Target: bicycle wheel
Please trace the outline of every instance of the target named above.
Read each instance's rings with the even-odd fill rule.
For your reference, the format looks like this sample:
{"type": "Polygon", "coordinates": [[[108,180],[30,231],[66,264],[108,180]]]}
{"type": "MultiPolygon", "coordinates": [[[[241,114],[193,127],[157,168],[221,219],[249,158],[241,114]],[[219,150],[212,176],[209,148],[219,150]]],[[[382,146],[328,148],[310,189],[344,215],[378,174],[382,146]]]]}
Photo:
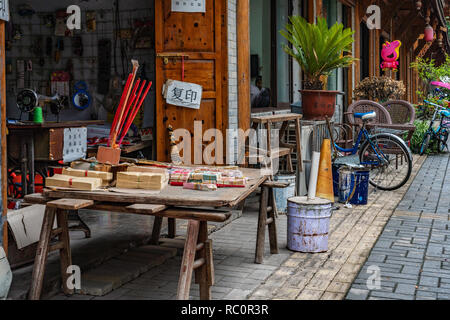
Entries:
{"type": "Polygon", "coordinates": [[[448,149],[447,143],[449,136],[449,132],[446,130],[442,130],[439,134],[439,140],[438,147],[438,151],[442,153],[446,150],[444,149],[448,149]]]}
{"type": "Polygon", "coordinates": [[[428,148],[430,141],[431,137],[431,133],[429,132],[427,132],[422,142],[420,150],[420,155],[423,155],[426,151],[428,148]]]}
{"type": "Polygon", "coordinates": [[[360,150],[360,162],[370,168],[370,183],[377,188],[383,190],[395,190],[403,186],[408,180],[411,174],[412,168],[412,156],[411,152],[404,142],[397,136],[390,134],[380,134],[370,137],[370,140],[365,141],[360,150]]]}

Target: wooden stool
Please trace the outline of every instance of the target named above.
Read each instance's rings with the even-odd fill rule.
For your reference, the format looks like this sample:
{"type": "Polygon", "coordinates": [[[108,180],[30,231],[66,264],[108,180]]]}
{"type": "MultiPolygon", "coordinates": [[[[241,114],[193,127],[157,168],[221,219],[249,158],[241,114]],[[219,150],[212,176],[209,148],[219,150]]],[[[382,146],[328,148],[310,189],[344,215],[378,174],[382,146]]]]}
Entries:
{"type": "MultiPolygon", "coordinates": [[[[301,148],[301,131],[300,120],[303,115],[291,113],[286,114],[281,114],[251,117],[252,129],[256,131],[260,125],[267,131],[266,150],[249,146],[247,148],[248,136],[245,139],[245,149],[248,154],[248,160],[255,158],[256,162],[261,163],[268,169],[273,170],[273,161],[282,157],[286,157],[287,165],[287,170],[294,173],[291,155],[295,149],[297,156],[297,170],[302,171],[301,148]],[[283,139],[287,129],[291,121],[294,121],[296,136],[296,144],[283,143],[283,139]],[[271,132],[273,128],[272,126],[277,123],[281,123],[281,128],[279,132],[279,144],[277,148],[272,148],[272,136],[271,132]]],[[[244,159],[241,153],[239,160],[244,159]]]]}
{"type": "Polygon", "coordinates": [[[289,186],[289,183],[276,182],[272,181],[266,181],[261,187],[260,206],[259,211],[257,237],[255,255],[255,263],[259,264],[263,263],[265,238],[265,227],[268,227],[270,246],[270,250],[271,254],[278,254],[277,232],[276,227],[277,209],[273,189],[276,188],[285,188],[289,186]]]}
{"type": "Polygon", "coordinates": [[[67,288],[67,278],[68,280],[67,268],[72,265],[68,224],[67,215],[67,210],[76,210],[92,206],[95,203],[91,200],[65,199],[60,199],[53,201],[47,202],[39,241],[36,254],[32,277],[32,286],[29,293],[29,300],[39,300],[41,293],[45,270],[45,266],[49,252],[59,250],[60,256],[61,271],[63,290],[65,294],[73,294],[73,289],[67,288]],[[50,244],[52,238],[59,237],[56,243],[50,244]],[[55,214],[57,221],[57,228],[53,229],[55,214]]]}

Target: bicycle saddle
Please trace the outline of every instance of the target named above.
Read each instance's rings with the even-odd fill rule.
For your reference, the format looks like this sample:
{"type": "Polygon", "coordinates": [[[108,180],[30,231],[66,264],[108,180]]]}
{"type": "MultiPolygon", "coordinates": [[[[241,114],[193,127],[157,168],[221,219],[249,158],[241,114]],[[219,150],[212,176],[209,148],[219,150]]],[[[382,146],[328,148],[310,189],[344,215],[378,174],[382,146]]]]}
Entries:
{"type": "Polygon", "coordinates": [[[450,118],[450,111],[447,110],[443,110],[439,112],[441,116],[445,117],[450,118]]]}
{"type": "Polygon", "coordinates": [[[354,113],[354,117],[360,119],[364,121],[370,120],[376,118],[376,112],[374,111],[370,111],[372,112],[362,113],[354,113]]]}

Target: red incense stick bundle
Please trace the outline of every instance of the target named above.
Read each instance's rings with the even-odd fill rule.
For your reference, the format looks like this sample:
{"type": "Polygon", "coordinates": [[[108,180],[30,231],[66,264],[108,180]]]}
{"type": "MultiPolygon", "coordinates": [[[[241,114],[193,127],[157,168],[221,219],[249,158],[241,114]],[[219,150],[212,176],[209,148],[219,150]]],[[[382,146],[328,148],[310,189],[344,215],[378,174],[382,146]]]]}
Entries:
{"type": "Polygon", "coordinates": [[[118,118],[126,96],[126,94],[128,91],[129,87],[131,83],[132,78],[132,74],[129,74],[125,87],[123,92],[117,109],[114,117],[110,132],[108,140],[108,147],[110,146],[111,142],[112,135],[113,131],[113,128],[116,126],[118,118]]]}
{"type": "Polygon", "coordinates": [[[141,81],[142,80],[138,79],[133,89],[128,103],[125,109],[124,114],[123,120],[119,125],[118,135],[120,135],[121,131],[122,130],[127,118],[131,114],[130,111],[131,106],[133,105],[138,98],[138,97],[136,94],[136,92],[139,87],[139,85],[141,81]]]}
{"type": "Polygon", "coordinates": [[[123,119],[124,112],[129,100],[129,99],[134,82],[139,66],[139,65],[138,61],[134,60],[132,60],[133,67],[132,78],[130,86],[126,95],[126,97],[123,104],[116,124],[113,128],[111,141],[112,143],[112,147],[115,148],[117,147],[116,142],[117,137],[119,128],[123,119]]]}
{"type": "MultiPolygon", "coordinates": [[[[121,135],[119,142],[119,146],[120,146],[124,138],[136,116],[144,101],[152,85],[152,84],[151,80],[144,93],[140,99],[138,104],[136,105],[125,126],[124,130],[121,135]]],[[[145,82],[141,89],[142,92],[142,89],[145,84],[145,82]]],[[[140,96],[139,94],[138,97],[140,96]]]]}

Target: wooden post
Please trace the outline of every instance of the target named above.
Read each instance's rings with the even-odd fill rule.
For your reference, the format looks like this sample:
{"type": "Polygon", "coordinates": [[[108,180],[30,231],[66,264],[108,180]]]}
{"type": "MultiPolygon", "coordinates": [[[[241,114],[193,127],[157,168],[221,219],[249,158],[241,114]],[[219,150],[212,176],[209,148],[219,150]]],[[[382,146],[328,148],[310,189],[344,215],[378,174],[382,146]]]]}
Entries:
{"type": "MultiPolygon", "coordinates": [[[[361,54],[361,43],[360,38],[361,34],[360,27],[361,19],[361,15],[360,8],[358,4],[354,9],[355,15],[355,32],[354,36],[355,42],[355,49],[354,56],[359,59],[361,54]]],[[[358,84],[361,79],[360,78],[361,70],[360,72],[361,64],[360,60],[357,60],[354,65],[355,71],[355,86],[358,84]]]]}
{"type": "Polygon", "coordinates": [[[1,112],[1,191],[2,207],[3,233],[3,245],[5,253],[7,254],[8,244],[8,238],[6,217],[7,211],[7,163],[6,132],[6,83],[5,60],[5,22],[0,20],[0,83],[1,81],[0,90],[1,112]]]}
{"type": "Polygon", "coordinates": [[[237,52],[238,86],[238,122],[239,128],[246,132],[250,127],[250,115],[251,111],[250,98],[250,30],[249,21],[250,7],[249,0],[238,0],[237,3],[236,13],[237,25],[237,52]]]}

